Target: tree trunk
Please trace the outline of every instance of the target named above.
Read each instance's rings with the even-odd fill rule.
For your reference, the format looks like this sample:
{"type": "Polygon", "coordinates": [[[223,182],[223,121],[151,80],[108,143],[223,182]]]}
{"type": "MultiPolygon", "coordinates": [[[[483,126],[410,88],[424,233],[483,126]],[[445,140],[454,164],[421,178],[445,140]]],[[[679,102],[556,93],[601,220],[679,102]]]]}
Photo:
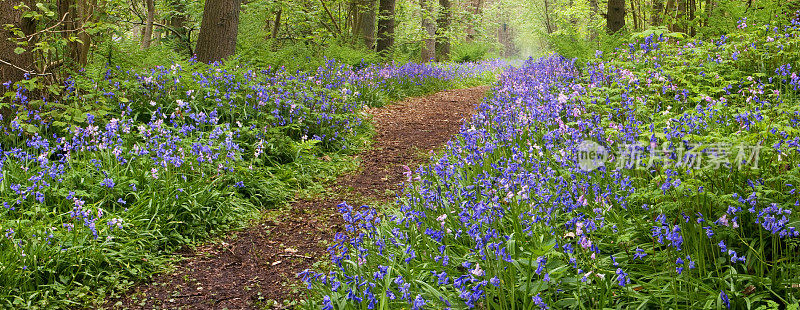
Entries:
{"type": "Polygon", "coordinates": [[[145,0],[146,10],[147,8],[146,17],[146,21],[144,30],[141,42],[141,48],[146,49],[150,47],[153,36],[153,26],[155,15],[155,5],[154,0],[145,0]]]}
{"type": "Polygon", "coordinates": [[[271,35],[273,39],[276,39],[278,35],[280,28],[281,21],[282,9],[279,9],[277,13],[276,14],[274,21],[274,26],[272,30],[272,34],[271,35]]]}
{"type": "Polygon", "coordinates": [[[366,0],[362,2],[362,6],[359,11],[360,12],[359,23],[360,23],[359,28],[360,37],[361,37],[364,43],[369,49],[373,49],[375,42],[375,21],[376,17],[375,6],[375,0],[366,0]]]}
{"type": "Polygon", "coordinates": [[[421,13],[422,15],[421,23],[423,30],[423,44],[421,52],[421,61],[425,62],[434,60],[435,56],[436,26],[433,18],[435,14],[431,0],[420,0],[421,13]]]}
{"type": "Polygon", "coordinates": [[[78,66],[85,66],[88,61],[88,54],[91,43],[91,38],[83,28],[84,23],[87,22],[92,15],[96,0],[75,2],[75,0],[57,0],[57,8],[59,16],[65,20],[61,25],[62,36],[67,39],[74,37],[79,40],[68,40],[65,57],[72,61],[68,64],[74,68],[78,66]]]}
{"type": "Polygon", "coordinates": [[[635,8],[635,3],[634,5],[635,0],[630,0],[631,15],[634,26],[633,30],[638,30],[639,28],[639,26],[635,8]]]}
{"type": "Polygon", "coordinates": [[[394,36],[395,22],[394,18],[395,8],[395,0],[379,0],[379,8],[377,34],[377,52],[383,54],[388,52],[393,47],[394,41],[394,36]]]}
{"type": "Polygon", "coordinates": [[[680,32],[687,33],[685,15],[686,17],[686,0],[677,0],[676,2],[677,8],[676,10],[674,32],[680,32]]]}
{"type": "Polygon", "coordinates": [[[169,0],[168,4],[172,12],[169,17],[169,25],[174,31],[169,33],[173,41],[176,45],[176,49],[180,52],[187,52],[191,58],[192,54],[191,40],[186,27],[186,20],[185,7],[181,0],[169,0]]]}
{"type": "MultiPolygon", "coordinates": [[[[24,79],[25,72],[34,72],[34,60],[29,46],[20,46],[14,41],[8,40],[16,37],[12,32],[0,28],[0,61],[0,83],[10,82],[14,83],[24,79]],[[19,47],[25,48],[24,52],[19,54],[14,51],[19,47]]],[[[35,21],[30,19],[22,18],[23,10],[15,10],[14,7],[20,2],[8,1],[0,1],[0,25],[10,24],[19,29],[27,36],[35,32],[35,21]]],[[[26,4],[30,6],[30,2],[26,0],[26,4]]],[[[0,91],[5,91],[3,87],[0,91]]]]}
{"type": "Polygon", "coordinates": [[[437,61],[445,61],[449,60],[451,47],[449,37],[451,10],[451,5],[450,0],[439,0],[439,12],[437,20],[438,34],[435,47],[437,61]]]}
{"type": "Polygon", "coordinates": [[[706,0],[706,2],[703,11],[704,20],[703,21],[703,26],[706,27],[708,26],[708,23],[710,19],[713,14],[714,8],[715,5],[713,0],[706,0]]]}
{"type": "MultiPolygon", "coordinates": [[[[551,20],[548,0],[544,0],[544,13],[545,17],[544,21],[546,30],[548,34],[551,34],[555,32],[555,28],[551,20]]],[[[613,0],[608,0],[611,1],[613,0]]]]}
{"type": "Polygon", "coordinates": [[[236,44],[238,30],[240,6],[241,0],[206,0],[204,8],[202,21],[196,49],[197,59],[199,62],[210,63],[221,60],[235,54],[236,44]]]}
{"type": "Polygon", "coordinates": [[[612,34],[617,32],[622,29],[625,25],[625,17],[626,13],[625,6],[625,0],[608,0],[607,13],[606,17],[607,27],[608,32],[612,34]]]}
{"type": "Polygon", "coordinates": [[[667,1],[664,8],[664,15],[663,13],[664,20],[663,22],[667,24],[667,28],[671,31],[674,31],[675,27],[675,22],[674,17],[675,19],[674,13],[675,15],[676,1],[674,0],[667,0],[667,1]]]}
{"type": "Polygon", "coordinates": [[[660,26],[662,23],[662,16],[664,12],[664,4],[663,0],[653,0],[651,17],[650,22],[651,26],[660,26]]]}
{"type": "MultiPolygon", "coordinates": [[[[471,13],[473,18],[481,15],[482,7],[482,0],[468,0],[470,5],[468,12],[471,13]]],[[[466,32],[467,33],[466,40],[469,43],[476,39],[477,35],[477,31],[474,26],[479,23],[477,20],[473,20],[470,22],[468,22],[466,32]]]]}
{"type": "Polygon", "coordinates": [[[360,14],[361,6],[358,0],[350,0],[348,12],[348,18],[349,22],[345,24],[350,25],[351,33],[351,44],[355,44],[356,41],[361,37],[360,33],[361,27],[361,19],[362,15],[360,14]]]}
{"type": "Polygon", "coordinates": [[[507,23],[503,22],[501,26],[499,27],[498,32],[498,39],[499,43],[503,45],[503,57],[511,57],[516,54],[517,51],[513,41],[513,34],[510,28],[507,23]]]}
{"type": "Polygon", "coordinates": [[[696,34],[696,29],[694,25],[695,22],[696,0],[689,0],[688,7],[689,21],[689,25],[687,25],[689,28],[690,34],[693,38],[696,34]]]}
{"type": "MultiPolygon", "coordinates": [[[[596,0],[589,0],[590,7],[591,13],[589,17],[591,26],[592,25],[596,25],[595,21],[596,21],[599,15],[599,8],[598,1],[596,0]]],[[[589,35],[589,41],[593,41],[597,40],[598,36],[598,35],[597,31],[595,27],[591,27],[589,35]]]]}

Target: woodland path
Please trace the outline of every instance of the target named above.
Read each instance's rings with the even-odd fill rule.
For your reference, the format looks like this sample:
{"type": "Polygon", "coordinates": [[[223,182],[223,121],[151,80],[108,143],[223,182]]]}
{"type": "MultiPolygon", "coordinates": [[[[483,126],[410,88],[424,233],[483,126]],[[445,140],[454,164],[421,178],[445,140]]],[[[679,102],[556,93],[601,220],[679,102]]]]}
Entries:
{"type": "Polygon", "coordinates": [[[376,131],[371,149],[355,156],[362,161],[358,171],[339,177],[327,196],[293,202],[277,217],[260,220],[244,230],[233,232],[222,241],[200,246],[192,251],[180,253],[184,258],[172,273],[159,275],[150,283],[136,287],[121,300],[112,302],[110,309],[269,309],[270,300],[279,302],[274,308],[292,308],[291,304],[282,301],[302,299],[305,290],[296,275],[316,262],[328,260],[327,247],[337,232],[345,230],[336,206],[344,201],[353,206],[391,201],[401,189],[401,183],[405,180],[404,165],[414,169],[427,161],[430,152],[443,145],[458,131],[464,120],[472,114],[488,90],[486,86],[444,91],[424,97],[411,98],[380,108],[369,109],[376,131]]]}

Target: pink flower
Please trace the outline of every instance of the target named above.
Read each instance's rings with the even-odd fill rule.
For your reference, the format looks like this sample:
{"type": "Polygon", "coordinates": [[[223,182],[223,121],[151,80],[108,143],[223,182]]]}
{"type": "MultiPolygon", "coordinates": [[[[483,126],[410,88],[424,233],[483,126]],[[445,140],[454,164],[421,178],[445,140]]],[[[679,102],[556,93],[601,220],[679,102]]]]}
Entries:
{"type": "Polygon", "coordinates": [[[569,99],[564,93],[560,93],[558,97],[558,102],[561,104],[565,104],[568,100],[569,99]]]}
{"type": "Polygon", "coordinates": [[[584,236],[583,236],[580,241],[580,244],[583,249],[586,249],[592,246],[592,244],[591,240],[584,236]]]}
{"type": "Polygon", "coordinates": [[[412,173],[410,169],[407,165],[403,165],[404,172],[403,173],[406,177],[406,182],[411,182],[412,180],[412,173]]]}
{"type": "Polygon", "coordinates": [[[479,277],[485,275],[485,272],[480,268],[479,264],[476,264],[476,266],[474,270],[471,270],[471,273],[475,276],[479,277]]]}
{"type": "Polygon", "coordinates": [[[724,226],[729,226],[729,220],[727,218],[727,214],[725,214],[718,219],[718,223],[719,223],[724,226]]]}
{"type": "Polygon", "coordinates": [[[584,206],[588,205],[587,199],[583,196],[585,195],[581,195],[578,199],[577,202],[583,206],[584,206]]]}

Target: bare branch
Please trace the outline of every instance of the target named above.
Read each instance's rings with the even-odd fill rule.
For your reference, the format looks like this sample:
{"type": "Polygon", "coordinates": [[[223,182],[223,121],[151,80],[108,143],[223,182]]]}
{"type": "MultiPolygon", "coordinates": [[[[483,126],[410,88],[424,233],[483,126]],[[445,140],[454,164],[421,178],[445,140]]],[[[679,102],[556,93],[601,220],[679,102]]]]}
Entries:
{"type": "Polygon", "coordinates": [[[15,65],[2,59],[0,59],[0,63],[1,63],[26,73],[33,75],[40,76],[48,76],[53,74],[51,73],[38,73],[34,71],[25,70],[25,69],[15,65]]]}

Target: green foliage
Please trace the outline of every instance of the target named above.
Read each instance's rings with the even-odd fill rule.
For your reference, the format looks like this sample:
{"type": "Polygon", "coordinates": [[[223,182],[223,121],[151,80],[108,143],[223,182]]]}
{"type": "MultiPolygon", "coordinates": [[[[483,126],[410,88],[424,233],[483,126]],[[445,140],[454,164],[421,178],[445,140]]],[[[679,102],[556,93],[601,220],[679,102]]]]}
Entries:
{"type": "Polygon", "coordinates": [[[337,309],[360,309],[370,304],[379,309],[403,309],[423,304],[431,308],[543,309],[533,297],[555,309],[796,309],[800,300],[800,232],[800,202],[796,186],[800,181],[800,78],[795,67],[800,59],[800,21],[757,24],[740,22],[727,35],[707,40],[687,40],[683,34],[668,33],[663,29],[650,29],[604,53],[598,53],[578,69],[558,55],[504,74],[496,93],[466,128],[407,188],[398,206],[379,213],[374,209],[358,208],[342,211],[352,233],[337,240],[330,268],[305,275],[314,295],[308,308],[330,305],[337,309]],[[598,141],[616,156],[598,170],[579,169],[570,154],[585,140],[598,141]],[[758,156],[742,165],[741,159],[754,153],[738,147],[761,145],[758,156]],[[719,166],[707,161],[722,158],[719,166]]]}
{"type": "Polygon", "coordinates": [[[97,46],[97,51],[94,56],[93,61],[83,68],[86,73],[84,76],[100,78],[105,74],[107,70],[112,68],[129,69],[139,69],[150,68],[160,66],[169,66],[175,63],[183,62],[187,57],[169,41],[162,44],[156,44],[145,50],[140,49],[140,41],[127,39],[118,42],[106,41],[100,42],[97,46]]]}
{"type": "Polygon", "coordinates": [[[479,42],[475,42],[471,43],[463,43],[452,46],[452,52],[451,59],[455,62],[460,63],[469,62],[473,62],[493,58],[493,56],[490,52],[491,47],[479,42]]]}
{"type": "Polygon", "coordinates": [[[771,0],[763,1],[749,1],[745,2],[733,0],[714,1],[713,10],[704,6],[703,12],[699,12],[695,21],[683,21],[689,25],[695,25],[699,36],[706,38],[718,37],[729,32],[737,27],[739,21],[743,18],[747,18],[750,23],[767,24],[775,24],[788,19],[794,11],[790,6],[792,2],[786,1],[771,0]]]}
{"type": "Polygon", "coordinates": [[[158,57],[178,56],[169,46],[150,48],[159,54],[131,54],[128,59],[113,55],[110,66],[95,64],[68,79],[63,86],[49,85],[36,77],[7,87],[1,96],[0,143],[0,227],[4,234],[0,241],[0,307],[33,309],[91,306],[164,269],[168,254],[183,246],[190,245],[240,227],[259,215],[259,210],[281,206],[300,193],[306,195],[324,190],[323,185],[354,166],[350,155],[363,147],[371,129],[361,109],[366,106],[379,106],[401,98],[465,84],[482,83],[492,79],[497,64],[467,64],[460,66],[423,65],[356,67],[329,60],[312,74],[259,70],[235,59],[224,64],[211,65],[179,60],[160,66],[135,70],[115,66],[136,66],[136,61],[169,62],[158,57]]]}
{"type": "Polygon", "coordinates": [[[333,59],[349,65],[362,67],[380,62],[377,53],[360,48],[356,48],[343,44],[332,44],[325,46],[315,46],[304,43],[275,43],[270,40],[249,46],[242,46],[238,55],[240,61],[250,63],[255,67],[275,70],[281,67],[290,72],[299,71],[312,71],[323,65],[329,60],[333,59]],[[281,46],[278,48],[265,48],[274,44],[281,46]]]}

